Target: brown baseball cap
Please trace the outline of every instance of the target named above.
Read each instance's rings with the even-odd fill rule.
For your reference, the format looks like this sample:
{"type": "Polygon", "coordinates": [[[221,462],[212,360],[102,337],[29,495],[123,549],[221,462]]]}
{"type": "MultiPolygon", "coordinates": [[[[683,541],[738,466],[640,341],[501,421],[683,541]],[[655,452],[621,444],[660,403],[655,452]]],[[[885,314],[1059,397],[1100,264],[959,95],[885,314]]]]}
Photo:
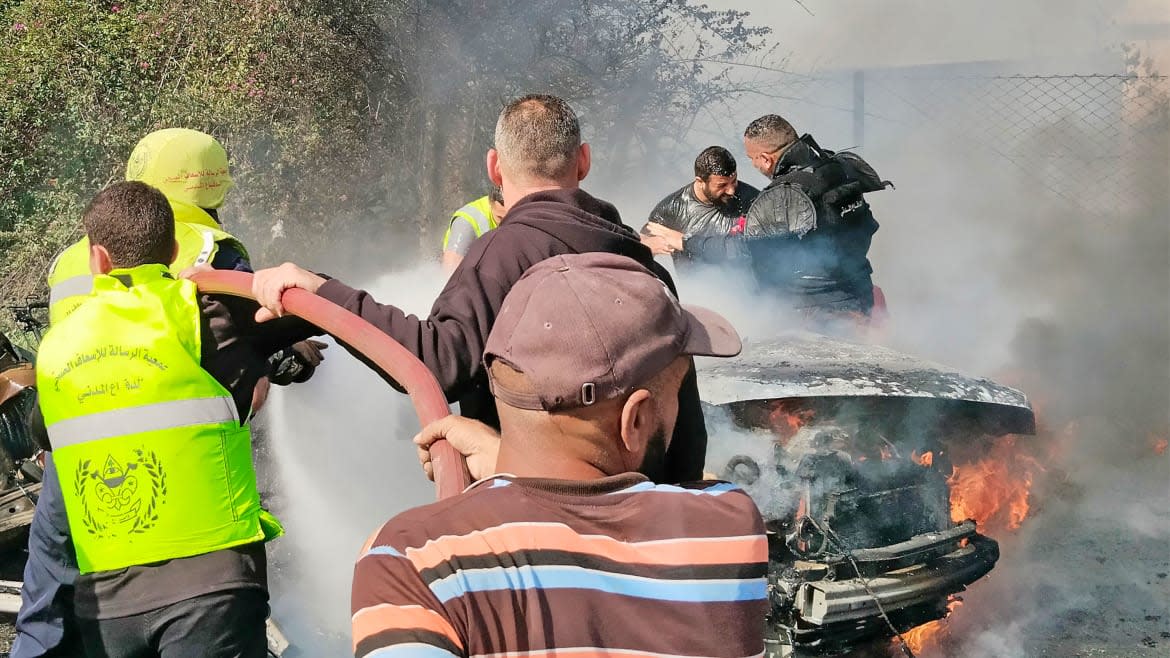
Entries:
{"type": "Polygon", "coordinates": [[[666,369],[674,360],[683,355],[730,357],[739,354],[742,342],[730,322],[711,310],[680,305],[663,281],[633,259],[604,252],[555,256],[532,266],[509,291],[487,340],[484,356],[494,397],[510,406],[523,409],[553,411],[577,408],[628,395],[666,369]],[[532,390],[512,390],[491,377],[490,365],[497,359],[523,374],[532,390]]]}

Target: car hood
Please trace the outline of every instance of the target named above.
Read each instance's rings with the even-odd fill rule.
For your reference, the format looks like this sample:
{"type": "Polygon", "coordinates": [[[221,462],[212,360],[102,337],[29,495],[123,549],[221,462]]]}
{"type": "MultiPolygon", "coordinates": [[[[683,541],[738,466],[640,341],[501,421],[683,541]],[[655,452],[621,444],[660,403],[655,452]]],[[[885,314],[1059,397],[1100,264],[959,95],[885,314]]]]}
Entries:
{"type": "Polygon", "coordinates": [[[703,360],[699,366],[699,384],[701,396],[705,403],[720,406],[749,402],[786,399],[812,402],[816,399],[849,398],[914,404],[918,409],[934,400],[941,413],[958,413],[976,419],[988,434],[1035,433],[1035,419],[1030,403],[1022,392],[987,379],[963,374],[951,368],[880,346],[854,343],[807,332],[791,332],[769,339],[745,344],[743,353],[735,359],[703,360]]]}

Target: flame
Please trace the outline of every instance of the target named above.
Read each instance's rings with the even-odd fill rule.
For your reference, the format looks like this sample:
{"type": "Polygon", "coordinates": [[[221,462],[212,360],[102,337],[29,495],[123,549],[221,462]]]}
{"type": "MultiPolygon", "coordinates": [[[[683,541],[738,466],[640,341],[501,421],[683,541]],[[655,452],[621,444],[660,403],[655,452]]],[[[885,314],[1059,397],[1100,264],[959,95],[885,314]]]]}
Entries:
{"type": "MultiPolygon", "coordinates": [[[[807,501],[805,496],[801,496],[798,503],[798,508],[794,518],[799,526],[800,521],[807,515],[808,509],[807,501]]],[[[808,549],[808,542],[798,536],[797,539],[797,546],[799,550],[804,551],[808,549]]]]}
{"type": "Polygon", "coordinates": [[[1036,474],[1045,470],[1038,460],[1017,448],[1017,436],[1007,435],[995,439],[986,457],[977,461],[955,466],[948,482],[951,488],[950,502],[952,520],[958,522],[973,518],[982,531],[993,535],[996,530],[1017,530],[1030,511],[1030,492],[1036,474]]]}
{"type": "MultiPolygon", "coordinates": [[[[1039,446],[1033,437],[1005,436],[984,440],[947,441],[945,450],[910,451],[908,458],[918,466],[929,469],[952,469],[947,481],[950,492],[951,519],[955,522],[973,519],[981,532],[993,536],[1000,532],[1018,529],[1032,511],[1032,485],[1046,470],[1042,463],[1054,457],[1052,445],[1039,446]]],[[[916,655],[941,651],[948,638],[950,617],[963,603],[952,595],[948,600],[943,618],[919,626],[902,634],[906,647],[916,655]]],[[[814,420],[815,411],[780,401],[769,408],[768,418],[776,441],[785,446],[797,432],[814,420]]],[[[883,440],[877,447],[882,461],[907,459],[906,453],[899,454],[893,444],[883,440]]],[[[799,501],[796,519],[808,514],[808,500],[802,496],[799,501]]],[[[876,458],[871,443],[868,458],[876,458]]],[[[854,456],[859,461],[865,461],[867,454],[854,456]]],[[[894,648],[899,646],[895,638],[894,648]]]]}
{"type": "Polygon", "coordinates": [[[1155,455],[1162,455],[1166,452],[1167,448],[1170,443],[1166,437],[1161,437],[1152,433],[1150,436],[1150,443],[1155,455]]]}
{"type": "Polygon", "coordinates": [[[947,619],[962,603],[961,599],[952,597],[947,604],[947,611],[943,618],[916,627],[902,634],[903,641],[913,654],[918,655],[928,649],[938,649],[946,637],[947,619]]]}
{"type": "Polygon", "coordinates": [[[928,451],[921,455],[918,454],[917,449],[911,452],[911,458],[915,463],[928,468],[933,465],[933,451],[928,451]]]}
{"type": "Polygon", "coordinates": [[[803,427],[813,420],[816,412],[812,409],[804,409],[796,408],[788,401],[781,401],[775,404],[769,414],[769,422],[777,439],[782,445],[786,445],[791,438],[803,427]]]}
{"type": "MultiPolygon", "coordinates": [[[[951,491],[950,500],[952,521],[958,522],[968,519],[974,519],[981,531],[993,535],[999,531],[1019,529],[1031,509],[1030,497],[1033,480],[1045,470],[1040,461],[1032,452],[1035,442],[1030,437],[1020,442],[1013,434],[995,438],[986,451],[972,452],[969,460],[954,466],[948,481],[951,491]]],[[[949,618],[962,602],[952,596],[947,605],[947,613],[943,618],[919,626],[901,635],[913,655],[941,652],[948,637],[949,618]]],[[[935,454],[928,451],[920,455],[915,450],[910,457],[916,463],[925,467],[933,467],[935,454]]]]}

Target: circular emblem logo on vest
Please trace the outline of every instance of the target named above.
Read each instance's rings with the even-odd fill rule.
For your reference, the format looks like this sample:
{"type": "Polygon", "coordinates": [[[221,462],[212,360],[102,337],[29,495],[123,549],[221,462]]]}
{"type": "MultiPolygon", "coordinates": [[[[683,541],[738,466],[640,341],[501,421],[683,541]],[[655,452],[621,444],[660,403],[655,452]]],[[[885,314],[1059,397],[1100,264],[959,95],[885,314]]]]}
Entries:
{"type": "Polygon", "coordinates": [[[111,452],[100,466],[93,460],[84,460],[75,473],[75,493],[82,507],[82,523],[89,533],[99,537],[104,537],[145,532],[155,526],[159,518],[159,506],[164,502],[167,491],[166,474],[155,452],[141,449],[132,449],[131,454],[116,456],[111,452]]]}

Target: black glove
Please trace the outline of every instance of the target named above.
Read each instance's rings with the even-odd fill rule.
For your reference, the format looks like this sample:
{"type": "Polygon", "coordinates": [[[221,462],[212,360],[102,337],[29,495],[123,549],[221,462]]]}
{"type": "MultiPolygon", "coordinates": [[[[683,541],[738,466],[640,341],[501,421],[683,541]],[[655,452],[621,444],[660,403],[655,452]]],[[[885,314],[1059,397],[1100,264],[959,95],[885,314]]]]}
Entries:
{"type": "Polygon", "coordinates": [[[291,347],[275,354],[270,360],[270,378],[273,384],[284,386],[294,383],[302,383],[309,380],[317,367],[323,360],[322,350],[327,348],[329,344],[316,340],[306,340],[295,344],[291,347]]]}

